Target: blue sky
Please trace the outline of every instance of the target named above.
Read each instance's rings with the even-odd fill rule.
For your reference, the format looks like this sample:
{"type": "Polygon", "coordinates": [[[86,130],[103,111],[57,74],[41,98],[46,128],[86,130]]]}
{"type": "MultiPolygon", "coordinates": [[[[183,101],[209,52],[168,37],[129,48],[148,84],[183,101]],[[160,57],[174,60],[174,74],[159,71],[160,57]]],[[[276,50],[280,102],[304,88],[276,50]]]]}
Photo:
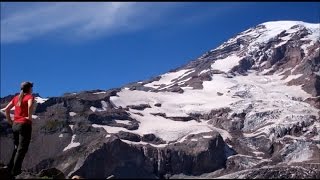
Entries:
{"type": "Polygon", "coordinates": [[[18,92],[20,83],[24,81],[31,81],[35,83],[34,91],[45,97],[60,96],[67,92],[75,92],[98,89],[104,90],[124,85],[131,82],[142,80],[159,75],[197,58],[207,51],[216,47],[236,34],[266,21],[287,20],[295,20],[313,23],[320,23],[320,3],[313,2],[305,3],[247,2],[196,2],[165,2],[151,3],[143,2],[131,3],[121,2],[117,3],[105,2],[86,3],[82,2],[69,2],[1,3],[1,97],[18,92]]]}

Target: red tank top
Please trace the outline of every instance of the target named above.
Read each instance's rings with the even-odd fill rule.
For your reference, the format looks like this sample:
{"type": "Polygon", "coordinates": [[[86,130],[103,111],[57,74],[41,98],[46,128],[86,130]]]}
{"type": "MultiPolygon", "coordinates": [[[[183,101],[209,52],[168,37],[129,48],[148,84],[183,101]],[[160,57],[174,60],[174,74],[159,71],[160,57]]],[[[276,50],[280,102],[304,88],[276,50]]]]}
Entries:
{"type": "Polygon", "coordinates": [[[15,106],[14,115],[14,122],[21,123],[30,123],[31,125],[32,121],[25,118],[28,117],[28,100],[31,99],[34,101],[34,96],[33,98],[32,94],[25,94],[23,97],[22,102],[20,106],[17,106],[18,101],[19,99],[19,95],[15,96],[11,101],[14,106],[15,106]]]}

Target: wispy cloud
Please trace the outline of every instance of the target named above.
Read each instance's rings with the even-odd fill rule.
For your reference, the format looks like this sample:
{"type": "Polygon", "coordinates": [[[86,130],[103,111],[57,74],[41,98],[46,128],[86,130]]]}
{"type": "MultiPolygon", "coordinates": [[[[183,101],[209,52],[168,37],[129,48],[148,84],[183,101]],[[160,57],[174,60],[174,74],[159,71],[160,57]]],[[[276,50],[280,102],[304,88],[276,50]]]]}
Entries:
{"type": "Polygon", "coordinates": [[[122,2],[97,2],[93,3],[85,2],[60,2],[58,3],[44,3],[32,4],[32,6],[23,5],[14,7],[14,9],[20,9],[12,12],[6,10],[6,4],[2,4],[1,7],[4,11],[1,16],[1,42],[6,43],[29,40],[29,39],[49,33],[53,31],[64,31],[69,32],[69,35],[85,38],[90,38],[98,36],[102,34],[108,35],[117,32],[129,31],[147,26],[158,18],[146,15],[150,9],[156,10],[149,13],[160,13],[170,9],[163,5],[158,8],[154,8],[146,3],[122,2]]]}
{"type": "Polygon", "coordinates": [[[9,43],[25,41],[54,32],[62,32],[63,35],[72,39],[89,39],[101,36],[106,36],[118,33],[128,32],[137,30],[160,24],[168,20],[177,9],[185,7],[183,3],[155,3],[133,2],[61,2],[55,3],[51,2],[29,3],[19,4],[1,3],[1,43],[9,43]]]}

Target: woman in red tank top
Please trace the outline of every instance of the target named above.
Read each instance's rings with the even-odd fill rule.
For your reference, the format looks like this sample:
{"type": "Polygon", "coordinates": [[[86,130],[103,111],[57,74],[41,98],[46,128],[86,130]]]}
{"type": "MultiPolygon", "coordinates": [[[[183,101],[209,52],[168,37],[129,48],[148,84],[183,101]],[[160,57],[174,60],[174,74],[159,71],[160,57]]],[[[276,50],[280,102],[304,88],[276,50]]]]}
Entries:
{"type": "Polygon", "coordinates": [[[26,153],[27,153],[31,138],[32,126],[32,112],[33,108],[34,98],[32,94],[33,83],[29,82],[22,82],[21,85],[21,89],[20,94],[14,97],[10,102],[4,109],[6,113],[6,117],[8,121],[12,126],[13,133],[14,139],[14,149],[9,165],[8,163],[8,168],[13,176],[15,176],[21,173],[21,169],[22,163],[26,153]],[[13,122],[10,115],[10,110],[15,107],[14,113],[14,117],[13,122]]]}

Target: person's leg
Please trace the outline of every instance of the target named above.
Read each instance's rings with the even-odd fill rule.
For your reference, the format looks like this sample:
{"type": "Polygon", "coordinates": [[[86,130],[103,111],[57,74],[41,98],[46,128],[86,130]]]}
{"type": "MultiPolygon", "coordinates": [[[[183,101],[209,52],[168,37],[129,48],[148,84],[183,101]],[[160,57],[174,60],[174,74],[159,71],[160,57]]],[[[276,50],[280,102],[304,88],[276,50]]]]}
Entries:
{"type": "Polygon", "coordinates": [[[14,147],[12,155],[10,161],[8,165],[8,170],[11,172],[12,169],[14,164],[14,161],[16,154],[19,143],[19,127],[15,122],[12,126],[13,133],[14,143],[14,147]]]}
{"type": "Polygon", "coordinates": [[[18,147],[16,157],[15,155],[13,170],[12,168],[13,175],[17,175],[21,173],[21,169],[23,161],[24,158],[26,153],[27,153],[31,138],[31,134],[32,128],[30,124],[22,124],[21,126],[21,130],[19,136],[19,145],[18,147]]]}

